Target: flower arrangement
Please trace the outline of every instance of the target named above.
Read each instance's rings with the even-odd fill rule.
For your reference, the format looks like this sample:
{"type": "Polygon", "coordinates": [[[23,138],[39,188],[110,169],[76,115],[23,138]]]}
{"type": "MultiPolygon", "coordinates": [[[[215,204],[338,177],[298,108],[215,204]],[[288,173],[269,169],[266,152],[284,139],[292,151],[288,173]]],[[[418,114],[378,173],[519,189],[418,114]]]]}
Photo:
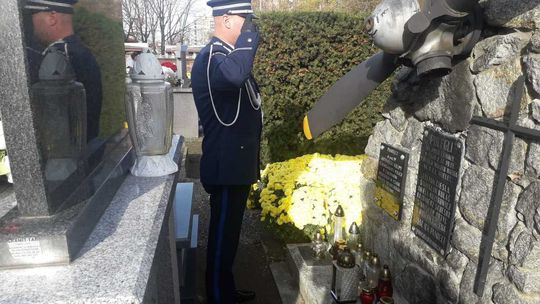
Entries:
{"type": "Polygon", "coordinates": [[[267,165],[261,175],[262,183],[253,185],[252,192],[247,206],[262,208],[261,220],[273,225],[293,227],[303,232],[306,236],[311,237],[316,231],[324,229],[330,233],[333,214],[339,205],[343,207],[346,217],[345,226],[350,226],[354,220],[360,225],[361,219],[363,193],[361,165],[366,156],[350,156],[338,155],[334,156],[315,154],[311,154],[286,161],[267,165]]]}

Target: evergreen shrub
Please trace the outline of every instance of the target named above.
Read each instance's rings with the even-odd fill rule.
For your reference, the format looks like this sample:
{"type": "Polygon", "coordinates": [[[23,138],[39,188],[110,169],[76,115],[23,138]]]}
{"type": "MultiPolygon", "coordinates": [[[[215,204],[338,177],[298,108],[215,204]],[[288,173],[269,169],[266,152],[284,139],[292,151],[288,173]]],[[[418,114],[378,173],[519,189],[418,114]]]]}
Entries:
{"type": "Polygon", "coordinates": [[[74,28],[75,32],[94,55],[101,69],[103,94],[102,110],[100,120],[100,136],[106,138],[120,130],[126,120],[124,103],[125,89],[125,54],[122,24],[115,20],[109,18],[104,15],[92,12],[84,8],[79,7],[74,15],[74,28]]]}
{"type": "Polygon", "coordinates": [[[261,88],[265,118],[262,142],[262,160],[264,164],[288,160],[303,155],[313,153],[355,155],[363,154],[368,139],[376,122],[382,119],[381,114],[383,104],[390,95],[390,81],[386,82],[369,96],[364,104],[358,107],[339,125],[334,127],[313,141],[309,141],[303,136],[302,127],[303,118],[317,100],[327,91],[330,86],[354,67],[378,51],[372,44],[371,40],[363,31],[364,16],[332,12],[276,12],[261,15],[258,23],[262,38],[255,63],[254,74],[261,88]]]}

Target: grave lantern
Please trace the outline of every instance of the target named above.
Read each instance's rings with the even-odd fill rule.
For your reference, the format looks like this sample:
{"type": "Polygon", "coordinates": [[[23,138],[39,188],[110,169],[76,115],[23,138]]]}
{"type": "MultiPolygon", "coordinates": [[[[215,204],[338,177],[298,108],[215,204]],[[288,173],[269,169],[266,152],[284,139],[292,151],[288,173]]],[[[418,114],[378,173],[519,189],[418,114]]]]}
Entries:
{"type": "Polygon", "coordinates": [[[334,214],[334,218],[333,229],[334,227],[333,242],[331,243],[336,243],[340,241],[345,241],[345,236],[343,230],[343,226],[345,218],[344,212],[342,207],[339,204],[334,214]]]}
{"type": "Polygon", "coordinates": [[[137,156],[135,163],[131,169],[131,173],[136,176],[155,177],[169,175],[179,170],[177,164],[167,155],[171,146],[173,121],[173,93],[171,85],[164,81],[165,77],[158,59],[152,54],[150,50],[146,48],[136,59],[130,73],[132,82],[127,84],[126,107],[130,134],[137,156]]]}
{"type": "Polygon", "coordinates": [[[349,248],[356,252],[358,248],[359,242],[359,228],[355,221],[353,222],[350,227],[348,232],[349,232],[347,239],[347,244],[349,248]]]}
{"type": "Polygon", "coordinates": [[[384,265],[382,271],[381,271],[377,289],[377,294],[378,298],[387,297],[392,297],[393,293],[392,279],[390,271],[388,265],[384,265]]]}
{"type": "Polygon", "coordinates": [[[331,255],[333,260],[337,259],[338,254],[346,245],[345,235],[343,227],[345,217],[342,206],[338,205],[334,214],[333,223],[333,234],[331,242],[331,246],[329,252],[331,255]]]}
{"type": "Polygon", "coordinates": [[[351,253],[349,248],[346,248],[340,252],[336,261],[333,261],[333,267],[331,289],[331,296],[336,303],[356,303],[358,295],[359,273],[359,267],[356,265],[354,255],[351,253]]]}
{"type": "Polygon", "coordinates": [[[378,255],[374,253],[373,255],[372,253],[371,259],[367,266],[366,273],[367,283],[369,288],[377,288],[378,285],[381,272],[381,268],[380,261],[378,255]]]}
{"type": "Polygon", "coordinates": [[[325,255],[327,247],[326,241],[325,243],[320,232],[317,232],[312,242],[312,249],[314,252],[315,257],[318,259],[323,259],[325,255]]]}
{"type": "Polygon", "coordinates": [[[61,181],[67,178],[77,169],[79,160],[86,146],[87,123],[86,108],[86,96],[84,86],[80,83],[75,81],[75,74],[65,54],[55,48],[49,48],[40,66],[39,73],[39,81],[32,86],[33,101],[38,111],[38,123],[40,130],[40,139],[42,143],[43,156],[46,161],[45,166],[45,178],[50,181],[61,181]]]}

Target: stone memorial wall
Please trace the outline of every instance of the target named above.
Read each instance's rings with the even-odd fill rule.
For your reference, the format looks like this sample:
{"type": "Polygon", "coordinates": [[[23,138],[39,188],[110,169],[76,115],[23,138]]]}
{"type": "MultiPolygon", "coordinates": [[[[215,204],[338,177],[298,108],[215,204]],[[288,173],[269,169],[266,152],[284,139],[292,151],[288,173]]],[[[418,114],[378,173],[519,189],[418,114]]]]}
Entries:
{"type": "Polygon", "coordinates": [[[369,159],[365,162],[364,174],[377,180],[377,169],[382,143],[409,153],[409,158],[401,220],[397,221],[375,203],[367,203],[363,226],[363,240],[366,247],[378,253],[383,264],[388,264],[393,274],[396,291],[410,303],[540,303],[540,138],[536,140],[516,134],[512,147],[508,173],[504,175],[502,202],[496,226],[485,286],[482,293],[475,286],[482,255],[481,248],[489,237],[487,222],[493,214],[494,191],[500,186],[497,173],[502,163],[504,131],[471,123],[472,117],[481,117],[501,122],[509,121],[512,103],[523,90],[517,125],[536,132],[540,131],[540,2],[536,0],[482,0],[486,25],[481,42],[476,45],[470,57],[456,62],[453,72],[445,77],[428,80],[417,78],[414,70],[402,67],[395,80],[393,97],[388,101],[383,115],[385,119],[377,125],[366,149],[369,159]],[[457,146],[464,144],[463,153],[438,153],[429,132],[436,133],[437,138],[448,138],[457,146]],[[425,222],[435,233],[424,235],[415,230],[425,222]],[[447,249],[442,243],[441,248],[432,240],[448,238],[447,249]],[[441,171],[450,178],[441,180],[441,171]],[[519,81],[520,76],[524,77],[525,83],[519,81]]]}

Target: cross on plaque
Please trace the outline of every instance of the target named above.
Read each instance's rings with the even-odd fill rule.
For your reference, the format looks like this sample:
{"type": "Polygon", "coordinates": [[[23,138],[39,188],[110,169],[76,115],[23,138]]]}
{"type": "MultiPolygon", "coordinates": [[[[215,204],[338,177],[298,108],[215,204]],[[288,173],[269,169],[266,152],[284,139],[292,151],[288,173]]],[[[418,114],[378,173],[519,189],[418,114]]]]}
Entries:
{"type": "Polygon", "coordinates": [[[521,104],[521,100],[523,95],[525,82],[524,76],[520,76],[516,81],[513,89],[515,93],[515,98],[512,102],[510,114],[510,119],[506,122],[502,122],[491,119],[480,117],[474,117],[471,121],[472,124],[504,132],[503,150],[498,171],[498,176],[495,182],[495,190],[492,194],[491,202],[488,210],[487,219],[482,237],[478,267],[474,287],[474,291],[478,296],[482,296],[484,291],[496,230],[506,182],[506,177],[508,173],[510,163],[510,159],[515,137],[539,141],[540,139],[540,131],[526,128],[517,125],[521,104]]]}

